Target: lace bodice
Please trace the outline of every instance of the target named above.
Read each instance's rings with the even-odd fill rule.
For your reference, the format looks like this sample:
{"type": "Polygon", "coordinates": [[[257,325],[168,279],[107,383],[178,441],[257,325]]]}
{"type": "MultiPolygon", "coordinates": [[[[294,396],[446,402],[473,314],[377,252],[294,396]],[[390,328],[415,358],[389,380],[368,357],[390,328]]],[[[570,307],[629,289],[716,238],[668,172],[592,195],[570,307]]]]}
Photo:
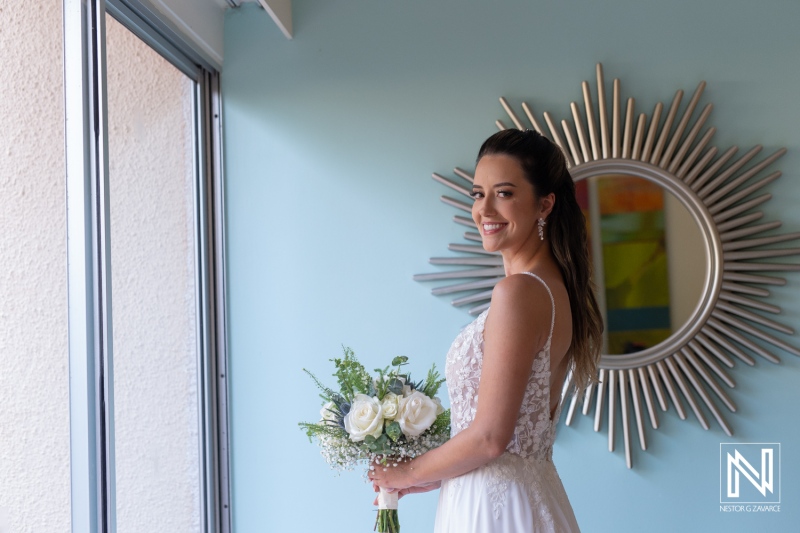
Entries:
{"type": "MultiPolygon", "coordinates": [[[[555,303],[552,293],[546,283],[535,274],[524,272],[540,281],[546,288],[551,300],[551,323],[548,338],[543,348],[535,357],[512,437],[505,451],[523,458],[531,458],[539,460],[551,460],[556,424],[560,411],[560,402],[551,422],[550,415],[550,348],[555,320],[555,303]]],[[[478,404],[484,342],[483,334],[485,322],[490,310],[487,309],[462,331],[454,341],[447,355],[445,371],[451,404],[451,435],[454,436],[469,426],[474,419],[478,404]]]]}
{"type": "MultiPolygon", "coordinates": [[[[552,459],[552,449],[555,436],[555,428],[561,408],[560,401],[551,422],[550,411],[550,351],[555,321],[555,303],[552,293],[543,280],[532,273],[525,273],[539,280],[546,288],[551,300],[551,321],[549,334],[544,346],[534,358],[512,436],[505,453],[483,465],[459,476],[442,481],[434,533],[462,533],[466,531],[479,531],[483,533],[517,533],[523,531],[538,531],[550,533],[579,533],[579,528],[567,496],[552,459]]],[[[454,436],[468,427],[473,422],[479,402],[479,389],[484,353],[484,325],[490,310],[486,310],[459,334],[448,352],[445,371],[451,403],[451,432],[454,436]]]]}

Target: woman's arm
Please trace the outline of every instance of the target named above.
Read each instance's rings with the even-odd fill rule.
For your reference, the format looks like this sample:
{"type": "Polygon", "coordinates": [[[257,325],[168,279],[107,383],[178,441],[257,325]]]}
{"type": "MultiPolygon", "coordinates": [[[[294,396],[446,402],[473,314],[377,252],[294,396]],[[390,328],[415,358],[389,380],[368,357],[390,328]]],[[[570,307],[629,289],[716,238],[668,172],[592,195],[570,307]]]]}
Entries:
{"type": "Polygon", "coordinates": [[[500,281],[493,291],[491,309],[485,325],[483,359],[479,390],[479,400],[475,417],[470,426],[443,445],[411,461],[401,463],[396,467],[385,467],[377,463],[370,474],[375,484],[384,488],[399,489],[423,485],[458,476],[483,465],[504,452],[512,436],[535,356],[546,341],[551,320],[551,305],[545,286],[526,275],[514,275],[500,281]]]}

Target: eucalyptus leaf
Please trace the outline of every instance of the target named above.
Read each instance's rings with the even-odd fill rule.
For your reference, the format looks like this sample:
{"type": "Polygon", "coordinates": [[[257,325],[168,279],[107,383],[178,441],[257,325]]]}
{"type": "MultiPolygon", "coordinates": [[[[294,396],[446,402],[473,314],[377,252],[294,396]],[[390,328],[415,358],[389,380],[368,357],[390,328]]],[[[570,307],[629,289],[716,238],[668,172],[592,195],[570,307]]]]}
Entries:
{"type": "Polygon", "coordinates": [[[392,366],[399,366],[406,363],[408,361],[408,357],[406,356],[396,356],[392,361],[392,366]]]}
{"type": "Polygon", "coordinates": [[[379,438],[375,439],[370,436],[367,436],[364,441],[370,451],[374,453],[385,453],[391,449],[389,445],[389,439],[386,434],[382,434],[379,438]]]}
{"type": "Polygon", "coordinates": [[[404,383],[400,379],[394,378],[389,382],[388,386],[388,390],[393,393],[397,395],[402,395],[404,383]]]}
{"type": "Polygon", "coordinates": [[[386,435],[394,442],[397,442],[402,435],[402,431],[400,426],[398,422],[393,421],[386,425],[385,430],[386,435]]]}

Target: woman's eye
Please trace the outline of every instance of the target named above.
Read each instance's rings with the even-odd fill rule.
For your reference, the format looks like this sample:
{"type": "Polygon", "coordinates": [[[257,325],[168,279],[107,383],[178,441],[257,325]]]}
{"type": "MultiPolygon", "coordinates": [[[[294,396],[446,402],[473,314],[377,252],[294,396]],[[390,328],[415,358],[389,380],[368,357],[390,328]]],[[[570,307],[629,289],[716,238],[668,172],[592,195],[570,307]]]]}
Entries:
{"type": "Polygon", "coordinates": [[[479,191],[472,191],[470,194],[470,196],[474,199],[478,199],[483,198],[483,193],[479,191]]]}
{"type": "Polygon", "coordinates": [[[499,197],[508,197],[512,196],[512,192],[511,191],[499,190],[497,194],[498,194],[499,197]]]}

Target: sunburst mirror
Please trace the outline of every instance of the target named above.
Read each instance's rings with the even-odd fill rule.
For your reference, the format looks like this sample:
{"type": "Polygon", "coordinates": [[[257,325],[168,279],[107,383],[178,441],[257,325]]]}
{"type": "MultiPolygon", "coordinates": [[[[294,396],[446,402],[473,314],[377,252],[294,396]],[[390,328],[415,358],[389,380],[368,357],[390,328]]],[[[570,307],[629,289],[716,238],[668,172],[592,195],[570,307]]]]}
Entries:
{"type": "MultiPolygon", "coordinates": [[[[726,368],[733,368],[735,359],[754,366],[755,355],[777,364],[780,358],[764,346],[770,345],[800,357],[800,350],[768,332],[794,333],[793,329],[762,314],[780,314],[780,308],[766,301],[770,294],[766,287],[786,284],[779,272],[800,270],[800,265],[770,260],[800,254],[800,248],[778,248],[771,246],[800,239],[800,233],[775,234],[781,221],[763,222],[763,213],[755,210],[772,197],[762,189],[780,176],[780,171],[763,172],[787,151],[782,148],[760,159],[761,146],[756,146],[737,158],[738,146],[722,152],[710,143],[716,128],[703,129],[712,110],[711,103],[695,114],[706,84],[702,81],[680,114],[684,91],[678,90],[663,118],[664,104],[658,103],[651,114],[635,114],[635,100],[628,97],[624,113],[619,79],[613,80],[609,113],[602,66],[597,64],[596,102],[588,82],[582,82],[583,104],[570,103],[570,119],[561,120],[559,129],[549,112],[542,113],[543,123],[526,102],[520,103],[527,125],[504,97],[499,100],[514,128],[533,128],[556,143],[565,154],[587,218],[598,299],[603,309],[607,330],[596,384],[590,386],[580,402],[575,395],[566,399],[571,384],[565,384],[566,424],[570,426],[577,410],[594,418],[594,431],[600,431],[606,419],[609,451],[614,451],[619,423],[627,466],[632,468],[632,434],[635,428],[642,451],[647,449],[645,422],[658,429],[658,410],[667,411],[671,403],[682,420],[689,410],[705,430],[709,428],[708,413],[729,437],[734,433],[722,410],[737,411],[725,389],[736,385],[726,368]]],[[[475,316],[488,307],[492,289],[504,274],[500,255],[484,251],[470,215],[456,215],[453,222],[473,229],[464,233],[465,242],[448,245],[457,256],[431,258],[429,263],[457,268],[413,276],[416,281],[446,281],[432,290],[434,295],[454,295],[452,302],[475,316]]],[[[440,200],[457,210],[471,213],[471,173],[457,167],[450,178],[434,172],[433,178],[465,198],[458,199],[443,195],[440,200]]],[[[498,119],[497,128],[508,128],[498,119]]]]}

